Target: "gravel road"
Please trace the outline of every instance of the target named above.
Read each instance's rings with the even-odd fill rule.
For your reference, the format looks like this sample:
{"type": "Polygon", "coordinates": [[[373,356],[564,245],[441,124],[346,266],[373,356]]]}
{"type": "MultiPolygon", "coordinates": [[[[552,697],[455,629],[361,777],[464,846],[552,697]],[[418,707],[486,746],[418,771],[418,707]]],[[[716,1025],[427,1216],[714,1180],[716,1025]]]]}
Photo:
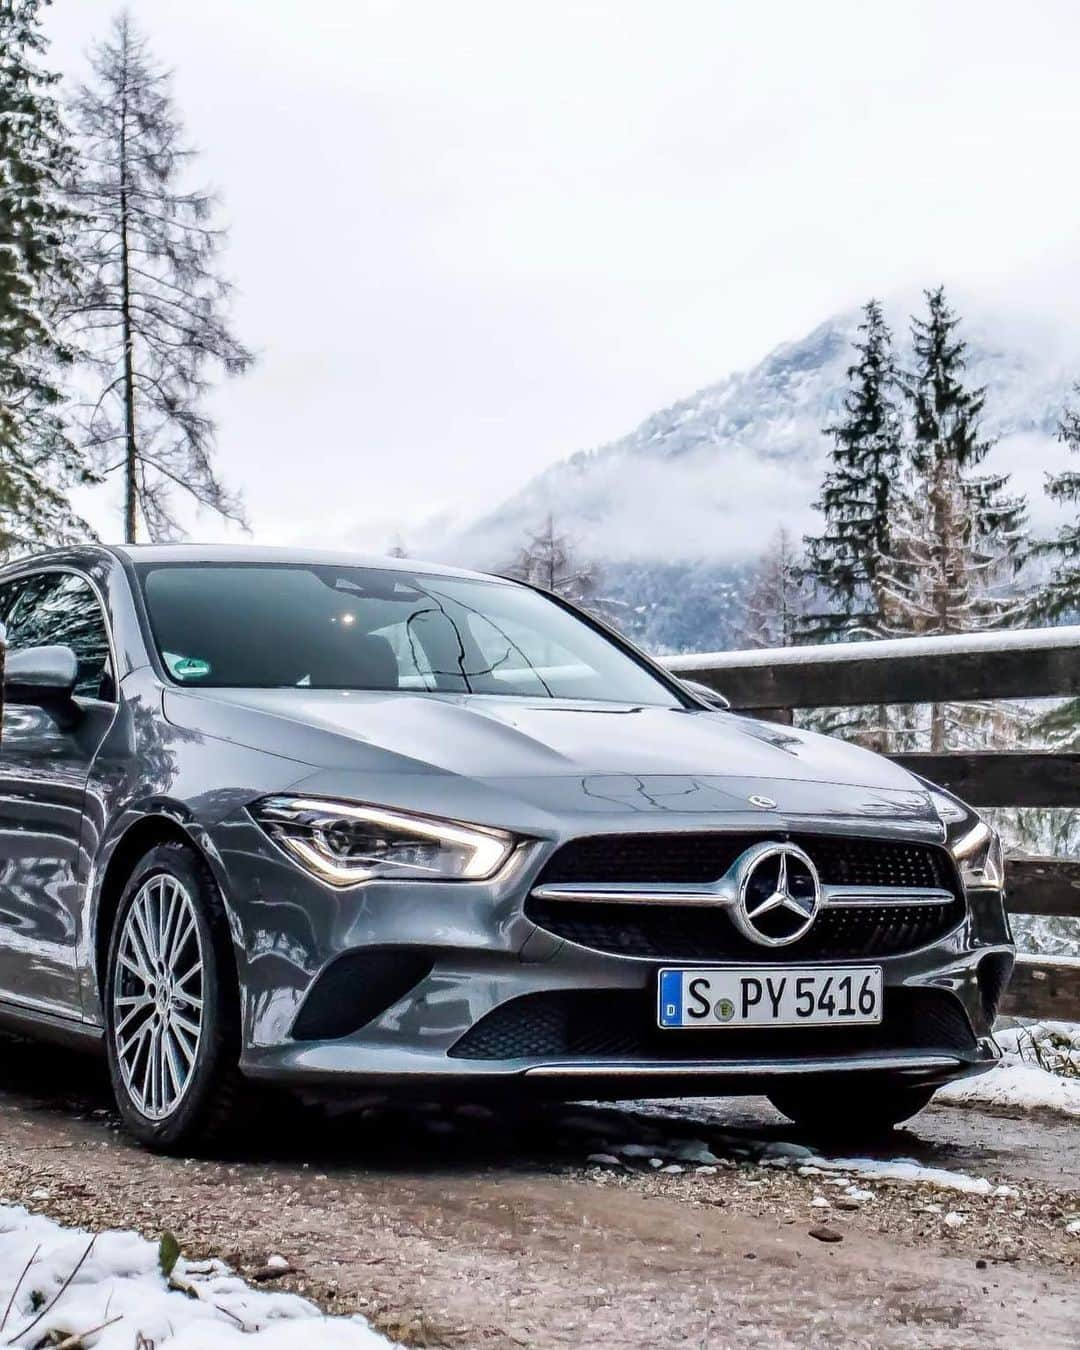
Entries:
{"type": "Polygon", "coordinates": [[[1080,1125],[1075,1121],[931,1107],[884,1152],[1006,1184],[1010,1194],[982,1196],[761,1165],[762,1151],[800,1138],[762,1101],[751,1099],[646,1108],[575,1106],[518,1114],[476,1108],[375,1110],[329,1115],[321,1110],[267,1112],[249,1146],[217,1161],[157,1159],[135,1148],[118,1130],[99,1063],[4,1040],[0,1197],[85,1227],[133,1227],[152,1237],[171,1229],[189,1257],[219,1255],[249,1274],[279,1252],[295,1267],[281,1282],[337,1312],[362,1312],[390,1336],[413,1346],[690,1346],[1077,1347],[1080,1321],[1080,1237],[1065,1230],[1080,1213],[1080,1125]],[[697,1139],[719,1157],[711,1172],[677,1160],[697,1139]]]}

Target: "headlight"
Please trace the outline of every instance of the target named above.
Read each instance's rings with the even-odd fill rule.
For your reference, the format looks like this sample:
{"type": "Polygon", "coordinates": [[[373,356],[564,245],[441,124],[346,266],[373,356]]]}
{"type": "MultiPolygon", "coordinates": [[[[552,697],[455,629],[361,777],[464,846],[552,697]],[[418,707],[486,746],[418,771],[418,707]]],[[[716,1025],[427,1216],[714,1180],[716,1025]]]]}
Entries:
{"type": "Polygon", "coordinates": [[[945,827],[947,845],[958,865],[965,889],[1001,889],[1004,881],[1003,851],[999,835],[959,800],[939,790],[931,790],[931,796],[935,807],[945,827]]]}
{"type": "Polygon", "coordinates": [[[298,797],[270,797],[250,808],[253,818],[282,849],[320,880],[338,887],[352,886],[371,880],[484,880],[496,875],[514,849],[514,837],[500,831],[351,803],[298,797]]]}
{"type": "Polygon", "coordinates": [[[1004,878],[1003,853],[999,835],[984,822],[980,821],[962,835],[949,843],[950,850],[958,863],[963,883],[967,890],[985,888],[1001,890],[1004,878]]]}

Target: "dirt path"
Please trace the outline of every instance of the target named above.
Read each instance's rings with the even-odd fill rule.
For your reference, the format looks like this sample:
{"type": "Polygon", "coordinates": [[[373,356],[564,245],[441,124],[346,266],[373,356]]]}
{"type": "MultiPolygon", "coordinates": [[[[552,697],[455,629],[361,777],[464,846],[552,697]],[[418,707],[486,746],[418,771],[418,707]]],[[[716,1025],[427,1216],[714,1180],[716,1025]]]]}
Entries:
{"type": "Polygon", "coordinates": [[[1076,1347],[1080,1314],[1080,1239],[1064,1232],[1069,1216],[1080,1215],[1080,1127],[1074,1122],[989,1117],[959,1110],[932,1110],[897,1138],[894,1152],[1010,1183],[1020,1193],[1004,1197],[970,1196],[905,1186],[859,1182],[853,1199],[836,1180],[758,1165],[762,1146],[796,1137],[763,1102],[715,1102],[663,1116],[589,1107],[561,1108],[524,1118],[476,1110],[350,1114],[328,1119],[315,1111],[267,1119],[242,1155],[216,1162],[163,1160],[136,1150],[116,1128],[99,1067],[50,1051],[3,1042],[5,1092],[0,1094],[0,1195],[71,1223],[176,1232],[186,1255],[221,1255],[242,1270],[258,1268],[272,1251],[288,1256],[299,1272],[285,1281],[335,1311],[360,1312],[409,1345],[638,1347],[669,1343],[697,1346],[1076,1347]],[[652,1167],[650,1155],[667,1163],[690,1136],[704,1141],[721,1157],[714,1173],[652,1167]],[[587,1156],[637,1144],[629,1165],[587,1164],[587,1156]],[[810,1235],[822,1224],[843,1240],[825,1243],[810,1235]]]}

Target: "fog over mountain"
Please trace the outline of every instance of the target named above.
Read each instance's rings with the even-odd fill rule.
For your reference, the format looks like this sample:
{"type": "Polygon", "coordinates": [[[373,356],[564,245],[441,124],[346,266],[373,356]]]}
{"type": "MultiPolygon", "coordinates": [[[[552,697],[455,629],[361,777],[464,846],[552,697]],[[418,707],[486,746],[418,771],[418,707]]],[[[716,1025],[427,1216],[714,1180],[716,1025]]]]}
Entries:
{"type": "MultiPolygon", "coordinates": [[[[800,340],[779,345],[752,369],[730,375],[651,416],[629,435],[597,449],[577,453],[551,466],[512,496],[464,527],[425,541],[423,551],[488,569],[503,566],[548,510],[584,554],[604,564],[605,590],[639,612],[632,625],[640,638],[661,649],[727,645],[738,608],[738,593],[747,571],[781,523],[798,536],[816,527],[813,507],[831,444],[821,431],[840,412],[859,314],[834,316],[800,340]]],[[[998,442],[988,463],[1011,470],[1016,487],[1029,493],[1033,530],[1051,530],[1057,517],[1041,491],[1045,471],[1068,458],[1056,437],[1056,424],[1074,379],[1080,378],[1080,342],[1048,324],[1025,316],[987,315],[964,321],[961,332],[969,341],[969,379],[988,388],[984,431],[998,442]]],[[[906,359],[908,322],[905,311],[891,314],[900,362],[906,359]]]]}

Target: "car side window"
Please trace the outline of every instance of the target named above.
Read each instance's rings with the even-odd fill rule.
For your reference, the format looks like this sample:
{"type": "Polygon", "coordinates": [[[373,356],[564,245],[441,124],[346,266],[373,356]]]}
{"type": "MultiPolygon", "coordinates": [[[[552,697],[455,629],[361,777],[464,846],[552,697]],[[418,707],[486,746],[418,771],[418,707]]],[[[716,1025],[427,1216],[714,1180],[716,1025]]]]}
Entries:
{"type": "Polygon", "coordinates": [[[20,577],[10,581],[0,583],[0,622],[6,626],[9,615],[21,591],[27,583],[28,578],[20,577]]]}
{"type": "Polygon", "coordinates": [[[17,590],[10,599],[4,594],[8,586],[0,587],[0,611],[7,628],[7,645],[10,652],[46,645],[65,645],[73,650],[79,663],[75,695],[109,701],[115,700],[116,694],[106,622],[94,590],[85,578],[73,573],[52,571],[35,574],[8,584],[17,590]]]}

